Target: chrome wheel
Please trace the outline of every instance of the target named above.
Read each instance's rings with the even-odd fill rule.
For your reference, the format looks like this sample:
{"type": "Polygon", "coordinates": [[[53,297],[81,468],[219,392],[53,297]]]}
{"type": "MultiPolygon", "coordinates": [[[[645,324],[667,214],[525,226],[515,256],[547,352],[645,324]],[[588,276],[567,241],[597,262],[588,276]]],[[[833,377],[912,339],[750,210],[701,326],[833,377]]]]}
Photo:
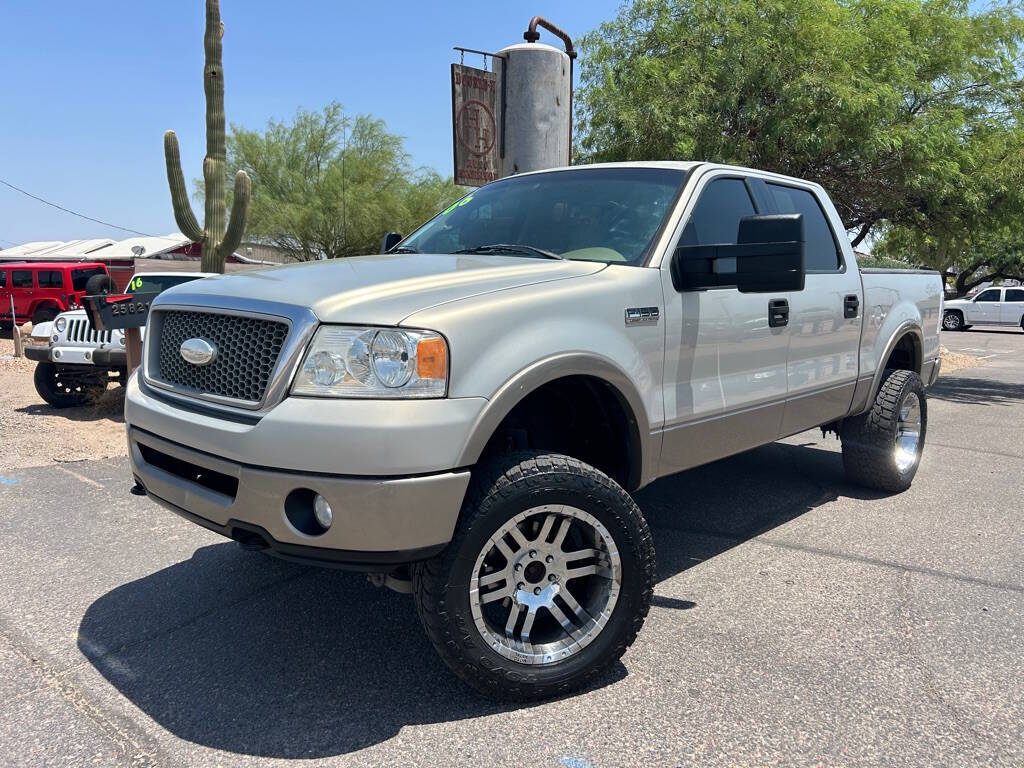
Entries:
{"type": "Polygon", "coordinates": [[[910,391],[901,405],[897,427],[896,442],[894,454],[897,467],[901,473],[906,471],[916,463],[919,457],[921,426],[921,405],[917,394],[910,391]]]}
{"type": "Polygon", "coordinates": [[[622,562],[614,541],[605,526],[585,510],[563,505],[545,505],[524,510],[499,528],[483,547],[476,560],[469,589],[470,605],[475,625],[486,643],[500,655],[523,664],[540,665],[558,662],[576,654],[597,638],[613,613],[621,588],[622,562]]]}
{"type": "Polygon", "coordinates": [[[947,330],[956,330],[960,328],[961,324],[961,318],[956,312],[949,312],[944,315],[942,323],[943,328],[947,330]]]}

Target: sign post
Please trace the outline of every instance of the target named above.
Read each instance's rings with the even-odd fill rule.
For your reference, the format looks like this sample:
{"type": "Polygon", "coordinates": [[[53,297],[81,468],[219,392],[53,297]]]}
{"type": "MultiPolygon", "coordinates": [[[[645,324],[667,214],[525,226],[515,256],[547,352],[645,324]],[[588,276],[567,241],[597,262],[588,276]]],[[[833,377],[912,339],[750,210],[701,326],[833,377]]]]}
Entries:
{"type": "Polygon", "coordinates": [[[500,174],[500,152],[499,137],[501,129],[501,96],[497,73],[452,63],[452,95],[454,175],[454,184],[468,186],[481,186],[498,178],[500,174]]]}

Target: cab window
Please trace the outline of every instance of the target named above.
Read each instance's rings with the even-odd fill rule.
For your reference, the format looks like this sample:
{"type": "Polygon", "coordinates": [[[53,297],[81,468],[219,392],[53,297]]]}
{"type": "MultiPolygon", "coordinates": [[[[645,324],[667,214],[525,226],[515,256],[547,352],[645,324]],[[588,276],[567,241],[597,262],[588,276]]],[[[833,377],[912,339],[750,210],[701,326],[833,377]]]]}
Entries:
{"type": "Polygon", "coordinates": [[[778,213],[798,213],[803,215],[804,231],[806,242],[806,268],[807,272],[835,271],[840,268],[839,249],[831,228],[817,199],[810,191],[767,182],[766,186],[778,213]]]}
{"type": "Polygon", "coordinates": [[[6,271],[0,271],[0,288],[6,288],[7,275],[6,271]]]}
{"type": "Polygon", "coordinates": [[[702,191],[685,228],[680,242],[680,246],[733,244],[737,244],[740,219],[756,214],[752,200],[743,180],[735,178],[720,178],[712,181],[702,191]]]}
{"type": "Polygon", "coordinates": [[[29,288],[33,287],[32,272],[28,270],[14,270],[12,273],[12,288],[29,288]]]}
{"type": "Polygon", "coordinates": [[[1006,302],[1024,302],[1024,289],[1007,289],[1006,294],[1006,302]]]}
{"type": "Polygon", "coordinates": [[[979,294],[975,300],[977,302],[998,302],[1000,299],[1000,289],[988,289],[979,294]]]}
{"type": "Polygon", "coordinates": [[[37,273],[38,286],[42,288],[63,289],[63,272],[56,270],[44,270],[37,273]]]}

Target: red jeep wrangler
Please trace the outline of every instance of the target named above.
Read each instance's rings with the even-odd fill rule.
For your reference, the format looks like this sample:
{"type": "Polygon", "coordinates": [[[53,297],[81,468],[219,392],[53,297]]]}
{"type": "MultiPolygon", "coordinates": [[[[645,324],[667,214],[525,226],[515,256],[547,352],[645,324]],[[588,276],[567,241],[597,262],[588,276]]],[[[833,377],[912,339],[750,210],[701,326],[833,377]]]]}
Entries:
{"type": "Polygon", "coordinates": [[[102,263],[35,262],[31,263],[0,263],[0,320],[9,321],[12,295],[16,322],[20,324],[30,320],[35,324],[51,320],[59,313],[78,306],[86,292],[86,284],[92,276],[109,274],[102,263]]]}

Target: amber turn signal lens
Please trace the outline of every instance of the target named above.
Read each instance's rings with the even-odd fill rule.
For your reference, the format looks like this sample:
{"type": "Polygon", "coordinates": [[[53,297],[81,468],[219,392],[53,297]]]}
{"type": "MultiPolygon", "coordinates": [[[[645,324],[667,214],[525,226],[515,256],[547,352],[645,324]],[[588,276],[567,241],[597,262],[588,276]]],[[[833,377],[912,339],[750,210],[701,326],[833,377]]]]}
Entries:
{"type": "Polygon", "coordinates": [[[445,379],[447,371],[447,352],[445,340],[439,338],[432,338],[419,341],[416,352],[417,360],[417,376],[422,379],[445,379]]]}

